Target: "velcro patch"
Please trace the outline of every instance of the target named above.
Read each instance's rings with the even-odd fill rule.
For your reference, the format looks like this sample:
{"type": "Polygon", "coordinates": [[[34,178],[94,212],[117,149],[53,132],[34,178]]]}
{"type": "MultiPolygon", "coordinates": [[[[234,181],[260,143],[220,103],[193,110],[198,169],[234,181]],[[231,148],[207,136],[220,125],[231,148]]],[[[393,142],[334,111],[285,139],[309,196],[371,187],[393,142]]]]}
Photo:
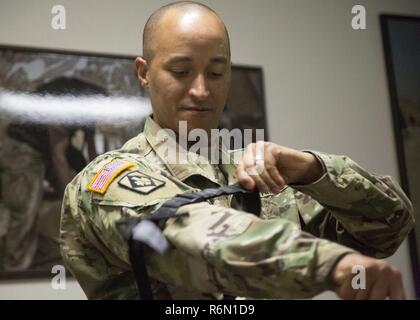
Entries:
{"type": "Polygon", "coordinates": [[[165,181],[152,177],[137,170],[138,171],[133,171],[127,174],[119,180],[118,184],[122,187],[142,194],[148,194],[157,189],[165,185],[165,181]]]}
{"type": "Polygon", "coordinates": [[[97,193],[104,194],[113,180],[122,172],[127,169],[134,166],[136,164],[123,160],[119,159],[115,159],[103,166],[97,174],[93,177],[88,186],[88,190],[92,191],[97,193]]]}

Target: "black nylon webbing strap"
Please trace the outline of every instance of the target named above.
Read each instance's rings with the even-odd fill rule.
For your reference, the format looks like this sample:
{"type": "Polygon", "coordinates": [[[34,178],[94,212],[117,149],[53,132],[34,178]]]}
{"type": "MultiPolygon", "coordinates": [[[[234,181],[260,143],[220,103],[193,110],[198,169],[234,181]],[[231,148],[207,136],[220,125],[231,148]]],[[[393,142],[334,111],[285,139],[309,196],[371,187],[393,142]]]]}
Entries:
{"type": "MultiPolygon", "coordinates": [[[[261,208],[261,204],[258,191],[249,192],[238,184],[224,186],[217,188],[209,188],[198,192],[179,194],[173,198],[167,201],[147,219],[134,219],[127,222],[123,231],[124,236],[128,242],[129,246],[129,254],[139,293],[140,300],[152,300],[153,296],[144,258],[144,246],[147,245],[162,254],[167,249],[162,249],[162,239],[159,237],[164,235],[149,234],[146,242],[144,238],[139,240],[134,234],[134,229],[139,227],[144,220],[152,221],[156,224],[167,219],[175,216],[178,209],[182,206],[202,202],[220,196],[232,194],[238,196],[237,200],[241,204],[244,211],[259,215],[261,208]],[[153,244],[153,239],[160,239],[160,243],[153,244]]],[[[155,233],[161,231],[156,228],[155,233]]]]}
{"type": "Polygon", "coordinates": [[[131,239],[129,242],[129,252],[135,278],[137,285],[140,300],[153,300],[153,295],[152,291],[149,277],[148,277],[146,265],[144,259],[144,243],[131,239]]]}
{"type": "Polygon", "coordinates": [[[261,208],[261,204],[258,191],[251,192],[243,188],[238,184],[233,184],[235,185],[224,186],[217,188],[212,188],[204,189],[199,192],[188,193],[180,194],[164,203],[149,219],[155,221],[157,221],[175,216],[176,211],[181,207],[188,204],[192,204],[206,201],[220,196],[233,194],[236,195],[242,195],[242,198],[240,198],[244,211],[259,215],[261,208]]]}

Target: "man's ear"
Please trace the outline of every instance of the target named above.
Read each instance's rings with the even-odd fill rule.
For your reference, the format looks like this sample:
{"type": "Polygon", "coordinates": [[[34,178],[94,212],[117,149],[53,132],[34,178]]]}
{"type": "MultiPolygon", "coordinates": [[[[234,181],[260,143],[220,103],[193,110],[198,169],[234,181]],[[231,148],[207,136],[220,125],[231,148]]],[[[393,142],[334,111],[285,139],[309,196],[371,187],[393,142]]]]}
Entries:
{"type": "Polygon", "coordinates": [[[149,66],[146,60],[141,57],[137,57],[135,61],[136,72],[137,74],[138,79],[143,87],[146,88],[147,88],[149,84],[148,75],[149,66]]]}

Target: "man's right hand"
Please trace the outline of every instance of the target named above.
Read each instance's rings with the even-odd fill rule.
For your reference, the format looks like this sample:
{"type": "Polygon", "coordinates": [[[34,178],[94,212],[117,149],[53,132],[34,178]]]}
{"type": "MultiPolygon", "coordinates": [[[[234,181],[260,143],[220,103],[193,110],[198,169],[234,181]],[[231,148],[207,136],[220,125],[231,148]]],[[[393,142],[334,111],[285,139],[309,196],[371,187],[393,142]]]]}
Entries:
{"type": "Polygon", "coordinates": [[[344,256],[337,264],[332,273],[332,280],[335,286],[334,290],[339,297],[343,299],[355,299],[359,300],[364,299],[382,300],[387,298],[399,300],[405,299],[405,295],[400,271],[392,267],[385,261],[372,258],[356,253],[352,253],[344,256]],[[353,288],[352,281],[357,274],[352,272],[354,266],[360,266],[364,268],[365,272],[365,289],[357,288],[353,288]]]}

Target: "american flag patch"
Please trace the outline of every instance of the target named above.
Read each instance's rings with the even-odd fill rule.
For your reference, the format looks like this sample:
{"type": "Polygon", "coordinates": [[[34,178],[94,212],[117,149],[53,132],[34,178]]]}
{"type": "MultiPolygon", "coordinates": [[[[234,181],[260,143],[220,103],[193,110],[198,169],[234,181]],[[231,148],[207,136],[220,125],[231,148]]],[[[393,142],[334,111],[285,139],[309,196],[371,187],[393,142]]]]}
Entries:
{"type": "Polygon", "coordinates": [[[123,171],[129,168],[134,166],[136,164],[123,160],[119,159],[115,159],[108,163],[93,177],[88,186],[88,190],[92,191],[97,193],[104,194],[108,188],[111,182],[123,171]]]}

